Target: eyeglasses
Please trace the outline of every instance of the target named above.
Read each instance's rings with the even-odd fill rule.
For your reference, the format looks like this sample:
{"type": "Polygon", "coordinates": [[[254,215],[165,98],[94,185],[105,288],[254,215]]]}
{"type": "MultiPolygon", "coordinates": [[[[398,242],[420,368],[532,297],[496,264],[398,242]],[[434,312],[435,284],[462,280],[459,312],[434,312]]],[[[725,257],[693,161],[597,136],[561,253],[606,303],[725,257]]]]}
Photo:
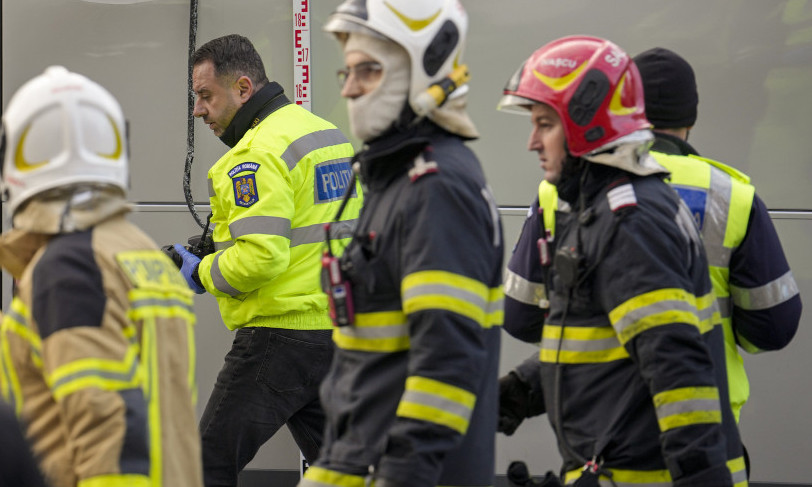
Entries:
{"type": "Polygon", "coordinates": [[[367,62],[362,62],[352,67],[348,67],[337,71],[337,78],[340,89],[344,87],[350,75],[353,74],[357,82],[362,85],[368,85],[376,81],[383,68],[383,67],[380,63],[373,61],[365,61],[367,62]]]}

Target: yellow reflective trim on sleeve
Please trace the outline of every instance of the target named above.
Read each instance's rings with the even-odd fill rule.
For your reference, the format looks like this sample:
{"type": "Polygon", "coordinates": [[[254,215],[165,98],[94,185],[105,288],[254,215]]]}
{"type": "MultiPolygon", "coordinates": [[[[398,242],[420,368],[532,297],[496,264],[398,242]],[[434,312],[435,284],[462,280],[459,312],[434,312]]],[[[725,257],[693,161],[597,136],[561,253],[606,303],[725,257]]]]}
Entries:
{"type": "Polygon", "coordinates": [[[696,297],[681,288],[668,288],[653,291],[636,296],[618,306],[609,313],[610,321],[615,328],[621,343],[625,345],[630,340],[637,335],[645,331],[658,326],[679,323],[687,324],[700,327],[699,319],[696,312],[696,297]],[[645,310],[648,306],[651,310],[645,310]]]}
{"type": "Polygon", "coordinates": [[[469,425],[468,421],[456,415],[449,413],[438,408],[424,405],[406,402],[401,402],[398,407],[397,412],[397,416],[420,420],[442,425],[454,430],[464,435],[469,425]]]}
{"type": "Polygon", "coordinates": [[[47,383],[52,390],[54,398],[58,400],[79,390],[91,387],[95,387],[108,391],[115,391],[135,388],[141,386],[142,372],[138,360],[139,350],[137,346],[130,346],[124,358],[120,361],[107,359],[91,358],[80,359],[63,365],[57,368],[45,377],[47,383]]]}
{"type": "Polygon", "coordinates": [[[407,314],[429,309],[434,309],[450,311],[473,320],[485,328],[502,324],[503,314],[502,308],[504,296],[503,289],[499,288],[490,289],[483,283],[471,278],[450,272],[433,270],[417,272],[409,275],[404,278],[401,285],[401,290],[403,297],[403,310],[407,314]]]}
{"type": "Polygon", "coordinates": [[[744,457],[737,457],[737,458],[727,461],[727,466],[730,471],[734,486],[735,487],[746,487],[748,483],[746,468],[744,457]]]}
{"type": "Polygon", "coordinates": [[[133,474],[111,474],[96,476],[79,481],[76,487],[153,487],[153,484],[149,477],[133,474]]]}
{"type": "Polygon", "coordinates": [[[612,326],[594,327],[566,327],[560,350],[558,345],[561,338],[561,327],[545,324],[542,333],[542,338],[539,356],[540,361],[548,363],[603,363],[628,358],[628,353],[620,343],[612,326]]]}
{"type": "Polygon", "coordinates": [[[348,474],[326,469],[322,467],[312,466],[307,469],[301,482],[299,487],[366,487],[366,477],[348,474]]]}
{"type": "Polygon", "coordinates": [[[717,424],[721,423],[721,411],[695,411],[676,414],[660,419],[658,417],[658,422],[661,432],[665,432],[680,427],[698,424],[717,424]]]}
{"type": "Polygon", "coordinates": [[[476,402],[476,396],[472,393],[461,388],[432,379],[423,377],[412,376],[407,378],[405,391],[397,410],[398,416],[421,420],[445,426],[464,434],[467,430],[470,417],[476,402]]]}
{"type": "Polygon", "coordinates": [[[661,392],[654,395],[653,402],[657,413],[660,429],[664,432],[679,427],[696,424],[721,423],[721,409],[718,389],[714,387],[706,387],[687,387],[661,392]]]}

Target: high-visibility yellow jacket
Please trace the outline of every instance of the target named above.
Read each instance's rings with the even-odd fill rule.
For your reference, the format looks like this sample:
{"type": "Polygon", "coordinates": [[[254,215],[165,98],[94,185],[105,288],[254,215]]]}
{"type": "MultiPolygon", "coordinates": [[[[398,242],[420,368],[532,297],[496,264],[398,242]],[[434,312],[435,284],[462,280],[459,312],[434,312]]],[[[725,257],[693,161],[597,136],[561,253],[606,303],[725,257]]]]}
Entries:
{"type": "MultiPolygon", "coordinates": [[[[332,124],[297,105],[288,103],[274,111],[246,132],[240,139],[208,172],[213,231],[216,252],[202,259],[197,271],[202,285],[216,297],[224,323],[231,330],[247,326],[271,327],[293,329],[328,329],[332,326],[327,310],[327,299],[320,286],[320,261],[325,239],[324,225],[334,219],[342,197],[350,181],[353,149],[343,134],[332,124]]],[[[356,220],[362,203],[361,187],[357,183],[354,194],[340,218],[345,230],[356,220]]],[[[332,236],[335,248],[345,245],[348,233],[339,227],[332,236]]]]}
{"type": "Polygon", "coordinates": [[[118,214],[82,231],[52,236],[16,230],[5,232],[0,247],[4,267],[13,272],[18,280],[17,293],[0,326],[0,391],[26,425],[26,433],[46,477],[53,487],[200,487],[202,483],[200,444],[194,404],[196,394],[193,296],[177,269],[149,237],[118,214]]]}

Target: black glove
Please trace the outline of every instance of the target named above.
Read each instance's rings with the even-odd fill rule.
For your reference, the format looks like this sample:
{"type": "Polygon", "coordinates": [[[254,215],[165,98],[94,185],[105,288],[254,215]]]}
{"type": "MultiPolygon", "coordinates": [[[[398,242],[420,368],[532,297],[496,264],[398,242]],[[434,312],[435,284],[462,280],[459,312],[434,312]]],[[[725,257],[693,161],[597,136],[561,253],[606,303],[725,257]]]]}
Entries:
{"type": "Polygon", "coordinates": [[[509,436],[513,434],[525,418],[529,417],[531,398],[531,393],[529,385],[523,381],[516,372],[512,371],[499,379],[499,412],[498,431],[503,433],[509,436]]]}

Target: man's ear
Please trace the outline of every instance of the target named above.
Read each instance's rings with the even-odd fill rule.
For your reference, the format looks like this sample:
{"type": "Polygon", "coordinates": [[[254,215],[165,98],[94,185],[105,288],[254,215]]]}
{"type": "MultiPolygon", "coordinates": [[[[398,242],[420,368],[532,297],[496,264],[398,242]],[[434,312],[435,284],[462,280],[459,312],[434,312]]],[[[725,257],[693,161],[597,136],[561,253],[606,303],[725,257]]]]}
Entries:
{"type": "Polygon", "coordinates": [[[235,83],[235,87],[238,89],[240,98],[243,103],[247,102],[254,94],[254,87],[253,83],[249,77],[243,75],[238,78],[235,83]]]}

